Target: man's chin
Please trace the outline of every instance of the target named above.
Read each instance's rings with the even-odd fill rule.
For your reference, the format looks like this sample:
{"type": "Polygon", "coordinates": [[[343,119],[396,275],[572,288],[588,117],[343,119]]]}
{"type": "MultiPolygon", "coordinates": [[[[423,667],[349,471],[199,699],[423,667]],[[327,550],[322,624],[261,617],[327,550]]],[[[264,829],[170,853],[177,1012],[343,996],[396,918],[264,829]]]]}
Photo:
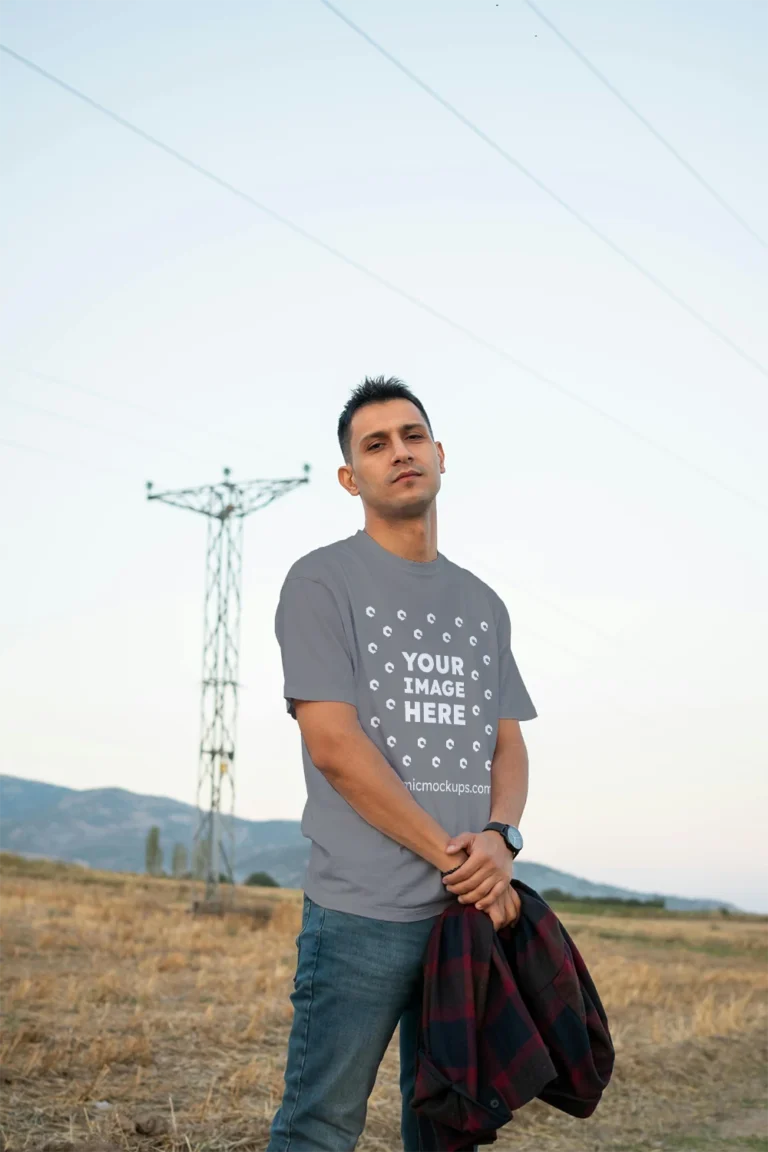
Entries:
{"type": "Polygon", "coordinates": [[[416,519],[422,517],[430,508],[434,502],[435,495],[425,498],[422,493],[409,499],[394,501],[386,506],[382,511],[388,519],[416,519]]]}

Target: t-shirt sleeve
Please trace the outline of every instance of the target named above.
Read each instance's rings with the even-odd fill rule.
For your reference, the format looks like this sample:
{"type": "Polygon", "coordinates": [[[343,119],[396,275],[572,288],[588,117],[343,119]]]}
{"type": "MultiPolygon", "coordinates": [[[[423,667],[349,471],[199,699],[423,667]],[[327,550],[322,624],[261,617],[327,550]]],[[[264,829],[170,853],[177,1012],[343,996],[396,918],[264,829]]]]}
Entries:
{"type": "Polygon", "coordinates": [[[284,678],[284,694],[288,712],[295,718],[294,700],[333,701],[357,705],[353,662],[339,607],[329,588],[319,581],[305,577],[289,577],[283,583],[275,619],[275,631],[280,646],[284,678]]]}
{"type": "Polygon", "coordinates": [[[498,599],[498,643],[500,666],[500,685],[499,718],[506,719],[529,720],[537,717],[537,713],[523,681],[511,649],[511,628],[509,615],[504,602],[498,599]]]}

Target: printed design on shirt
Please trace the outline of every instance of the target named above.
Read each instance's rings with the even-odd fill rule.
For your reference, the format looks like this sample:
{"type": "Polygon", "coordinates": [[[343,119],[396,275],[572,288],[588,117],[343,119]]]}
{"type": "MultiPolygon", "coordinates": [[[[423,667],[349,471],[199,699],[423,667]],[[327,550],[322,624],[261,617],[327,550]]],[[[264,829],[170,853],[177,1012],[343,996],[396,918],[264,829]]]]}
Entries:
{"type": "MultiPolygon", "coordinates": [[[[423,616],[400,608],[393,611],[369,604],[365,612],[382,643],[362,637],[368,652],[380,660],[389,693],[383,705],[395,720],[397,713],[407,726],[414,725],[412,741],[398,726],[396,736],[385,732],[390,723],[384,716],[382,738],[389,749],[397,749],[398,762],[405,768],[418,767],[418,761],[435,769],[458,765],[461,771],[473,767],[490,771],[495,725],[484,720],[482,700],[493,701],[494,693],[491,688],[482,689],[478,662],[489,669],[493,662],[482,634],[489,631],[488,621],[470,621],[455,615],[441,620],[431,611],[423,616]],[[446,727],[455,729],[457,736],[445,732],[446,727]],[[434,727],[434,739],[429,730],[434,727]]],[[[370,691],[376,693],[383,682],[377,677],[378,661],[367,661],[370,691]]],[[[376,716],[369,721],[374,730],[380,728],[383,720],[376,716]]]]}

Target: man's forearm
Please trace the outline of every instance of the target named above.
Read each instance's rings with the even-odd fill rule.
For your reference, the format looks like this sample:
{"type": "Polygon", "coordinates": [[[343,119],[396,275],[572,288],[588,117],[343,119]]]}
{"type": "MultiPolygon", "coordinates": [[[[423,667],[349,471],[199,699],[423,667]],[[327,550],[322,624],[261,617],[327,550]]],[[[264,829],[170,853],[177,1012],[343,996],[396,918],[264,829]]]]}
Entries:
{"type": "Polygon", "coordinates": [[[419,805],[401,779],[366,734],[361,729],[344,739],[328,758],[321,770],[331,785],[364,820],[386,835],[444,871],[454,868],[466,858],[466,854],[446,854],[445,848],[451,838],[440,824],[419,805]]]}
{"type": "Polygon", "coordinates": [[[526,803],[528,788],[528,758],[526,746],[521,737],[518,741],[506,743],[497,749],[492,762],[491,773],[491,820],[511,824],[518,828],[526,803]]]}

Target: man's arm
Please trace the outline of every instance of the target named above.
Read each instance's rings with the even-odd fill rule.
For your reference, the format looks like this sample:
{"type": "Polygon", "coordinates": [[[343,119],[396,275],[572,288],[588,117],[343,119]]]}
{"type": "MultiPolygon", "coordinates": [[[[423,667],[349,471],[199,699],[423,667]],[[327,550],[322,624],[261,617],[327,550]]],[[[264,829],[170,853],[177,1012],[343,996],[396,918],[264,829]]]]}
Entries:
{"type": "MultiPolygon", "coordinates": [[[[443,882],[448,891],[458,896],[461,903],[472,903],[484,911],[495,901],[505,897],[513,871],[513,860],[509,849],[496,831],[481,832],[480,829],[451,838],[450,844],[469,851],[469,862],[453,876],[446,877],[443,882]]],[[[491,820],[518,825],[526,803],[528,787],[528,759],[527,752],[517,719],[500,719],[491,771],[491,820]]],[[[452,851],[448,855],[453,858],[459,854],[452,851]]]]}
{"type": "Polygon", "coordinates": [[[295,714],[312,761],[332,786],[363,819],[385,835],[427,860],[443,872],[466,860],[466,853],[446,854],[445,848],[450,839],[448,833],[417,803],[404,783],[360,726],[356,708],[349,704],[338,702],[294,700],[295,714]]]}
{"type": "Polygon", "coordinates": [[[490,820],[511,824],[518,828],[525,806],[528,792],[529,768],[527,749],[522,734],[519,721],[515,719],[500,719],[491,770],[491,811],[490,820]]]}

